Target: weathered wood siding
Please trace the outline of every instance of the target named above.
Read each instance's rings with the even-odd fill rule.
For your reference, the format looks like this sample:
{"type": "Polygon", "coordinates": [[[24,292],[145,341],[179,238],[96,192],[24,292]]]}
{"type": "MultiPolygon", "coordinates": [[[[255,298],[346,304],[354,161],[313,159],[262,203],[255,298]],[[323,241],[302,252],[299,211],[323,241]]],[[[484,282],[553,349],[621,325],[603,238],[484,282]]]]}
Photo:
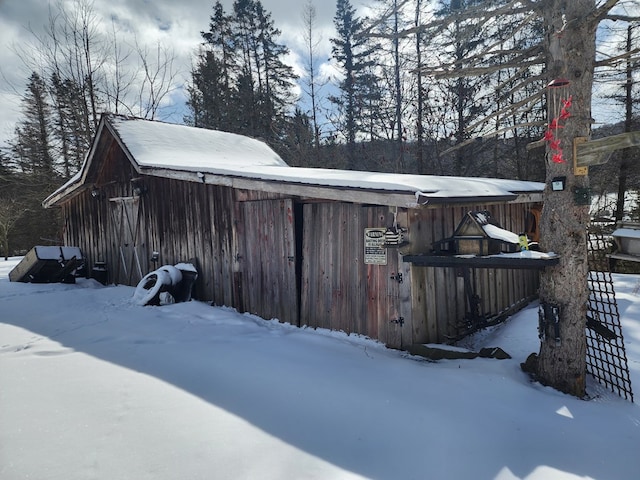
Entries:
{"type": "Polygon", "coordinates": [[[291,199],[272,199],[273,195],[237,191],[232,188],[166,179],[146,177],[149,194],[144,196],[145,220],[149,249],[160,253],[159,265],[190,261],[196,264],[199,274],[194,297],[220,305],[232,306],[242,311],[297,324],[298,315],[295,270],[295,246],[293,208],[291,199]],[[161,192],[161,195],[152,195],[153,191],[161,192]]]}
{"type": "Polygon", "coordinates": [[[303,208],[303,244],[301,324],[310,326],[366,335],[379,340],[391,346],[400,347],[402,343],[402,328],[397,321],[402,315],[400,311],[399,285],[394,278],[398,270],[398,254],[396,249],[388,252],[387,265],[365,265],[364,260],[364,229],[371,227],[387,227],[393,220],[387,207],[369,207],[345,203],[308,203],[303,208]]]}
{"type": "MultiPolygon", "coordinates": [[[[523,231],[527,204],[476,205],[404,210],[398,214],[398,225],[408,226],[410,244],[400,250],[391,248],[387,252],[387,265],[364,265],[364,229],[368,227],[384,227],[392,225],[393,217],[387,207],[374,207],[337,203],[311,203],[304,206],[301,324],[366,335],[379,340],[390,346],[403,347],[416,343],[444,342],[460,333],[468,307],[463,273],[453,268],[416,267],[402,263],[402,254],[430,252],[433,242],[451,235],[465,214],[471,210],[489,210],[503,228],[516,232],[523,231]],[[398,282],[397,272],[403,273],[402,283],[398,282]]],[[[501,269],[471,269],[472,288],[481,297],[481,314],[496,314],[535,294],[538,283],[536,271],[501,269]]]]}
{"type": "Polygon", "coordinates": [[[90,172],[89,187],[62,205],[65,243],[80,246],[85,254],[88,275],[96,262],[105,262],[109,275],[109,282],[135,286],[143,275],[165,264],[194,262],[199,274],[194,293],[195,298],[218,305],[234,306],[240,310],[297,324],[298,320],[295,268],[295,235],[292,200],[272,200],[279,195],[237,190],[227,187],[180,181],[138,174],[113,138],[107,136],[99,146],[104,157],[96,171],[90,172]],[[134,196],[132,179],[146,190],[142,196],[134,196]],[[156,264],[149,261],[153,251],[160,253],[156,264]],[[90,194],[95,187],[97,196],[90,194]]]}
{"type": "MultiPolygon", "coordinates": [[[[86,259],[86,264],[89,274],[95,262],[104,262],[110,274],[109,282],[118,283],[137,283],[140,279],[132,275],[130,282],[122,268],[122,257],[120,247],[126,247],[127,238],[124,231],[120,234],[120,225],[114,224],[114,203],[109,201],[110,198],[122,198],[133,197],[133,191],[130,179],[136,177],[136,172],[113,138],[107,137],[97,147],[106,160],[91,174],[88,187],[62,206],[64,222],[63,227],[63,234],[66,244],[81,247],[86,259]],[[97,196],[91,195],[95,185],[97,196]]],[[[131,264],[132,252],[122,250],[125,257],[125,264],[131,264]]],[[[140,225],[139,234],[144,242],[145,225],[140,225]]]]}
{"type": "Polygon", "coordinates": [[[212,302],[219,305],[230,305],[234,303],[233,288],[233,252],[237,252],[238,246],[233,243],[234,191],[225,187],[214,187],[192,182],[181,182],[169,179],[146,177],[148,191],[143,200],[147,239],[149,250],[159,252],[159,259],[157,266],[182,262],[194,262],[199,274],[194,293],[196,298],[212,302]]]}
{"type": "MultiPolygon", "coordinates": [[[[194,261],[199,273],[195,288],[195,298],[291,323],[366,335],[398,348],[416,343],[441,342],[457,335],[467,310],[464,279],[455,268],[416,267],[402,261],[402,254],[430,252],[433,242],[450,236],[468,211],[487,209],[504,228],[517,233],[524,230],[527,204],[433,206],[392,211],[389,207],[303,198],[144,175],[135,170],[114,139],[105,135],[96,149],[101,159],[88,173],[86,187],[63,204],[65,242],[81,247],[87,259],[88,273],[96,262],[105,262],[112,282],[136,285],[141,276],[164,264],[194,261]],[[364,261],[364,228],[393,226],[395,212],[398,224],[409,229],[409,246],[387,249],[387,265],[367,265],[364,261]],[[134,196],[132,178],[147,191],[141,197],[134,196]],[[153,251],[160,253],[156,264],[149,260],[153,251]],[[96,187],[98,196],[90,194],[96,187]]],[[[481,313],[498,313],[537,292],[538,272],[521,270],[476,269],[472,273],[473,288],[481,298],[481,313]]]]}
{"type": "MultiPolygon", "coordinates": [[[[411,266],[413,326],[412,343],[445,342],[461,333],[463,319],[468,309],[465,292],[464,279],[460,270],[453,268],[443,268],[411,266]]],[[[525,204],[485,205],[459,206],[409,210],[409,231],[410,245],[402,251],[406,253],[424,253],[430,251],[434,242],[450,236],[468,211],[479,210],[488,210],[503,228],[518,233],[524,230],[526,213],[529,207],[525,204]]],[[[481,297],[481,314],[496,314],[535,294],[538,286],[538,271],[503,269],[471,269],[471,270],[473,290],[481,297]]]]}
{"type": "Polygon", "coordinates": [[[244,250],[241,255],[243,282],[243,309],[268,319],[277,318],[281,321],[298,325],[298,293],[296,275],[296,264],[295,223],[293,203],[291,199],[247,201],[241,204],[244,229],[244,250]]]}

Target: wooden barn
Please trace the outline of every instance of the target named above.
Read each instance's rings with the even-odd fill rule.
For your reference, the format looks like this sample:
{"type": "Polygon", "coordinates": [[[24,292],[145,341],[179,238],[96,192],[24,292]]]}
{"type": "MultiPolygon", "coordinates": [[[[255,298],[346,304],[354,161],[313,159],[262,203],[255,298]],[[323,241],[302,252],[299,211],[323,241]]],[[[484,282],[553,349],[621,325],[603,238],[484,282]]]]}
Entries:
{"type": "Polygon", "coordinates": [[[194,298],[300,326],[318,327],[365,335],[397,348],[426,343],[443,343],[462,334],[470,327],[469,314],[490,318],[522,303],[537,292],[539,265],[505,258],[433,255],[434,244],[452,235],[470,211],[490,212],[493,221],[508,232],[523,233],[531,209],[541,204],[543,184],[506,180],[425,176],[288,167],[264,142],[228,133],[104,114],[81,171],[44,201],[46,207],[61,207],[64,220],[64,243],[82,248],[90,275],[93,264],[106,268],[110,283],[136,285],[144,275],[164,264],[192,261],[198,269],[194,298]]]}

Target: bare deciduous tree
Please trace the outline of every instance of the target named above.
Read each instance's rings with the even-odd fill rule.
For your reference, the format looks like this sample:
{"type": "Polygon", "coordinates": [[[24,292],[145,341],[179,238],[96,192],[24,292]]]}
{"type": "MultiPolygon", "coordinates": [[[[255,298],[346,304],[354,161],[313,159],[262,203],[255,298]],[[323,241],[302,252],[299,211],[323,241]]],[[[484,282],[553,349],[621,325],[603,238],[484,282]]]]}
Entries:
{"type": "Polygon", "coordinates": [[[4,257],[6,262],[10,254],[9,236],[17,222],[29,209],[18,199],[5,196],[0,196],[0,242],[3,248],[4,257]]]}
{"type": "Polygon", "coordinates": [[[305,65],[306,75],[304,79],[305,89],[305,93],[309,97],[312,126],[314,137],[314,144],[316,155],[319,155],[320,148],[321,130],[319,122],[319,91],[322,86],[319,82],[316,69],[317,57],[317,49],[322,39],[316,35],[316,20],[317,12],[311,0],[307,0],[302,13],[303,29],[302,35],[305,45],[306,54],[307,54],[305,65]]]}

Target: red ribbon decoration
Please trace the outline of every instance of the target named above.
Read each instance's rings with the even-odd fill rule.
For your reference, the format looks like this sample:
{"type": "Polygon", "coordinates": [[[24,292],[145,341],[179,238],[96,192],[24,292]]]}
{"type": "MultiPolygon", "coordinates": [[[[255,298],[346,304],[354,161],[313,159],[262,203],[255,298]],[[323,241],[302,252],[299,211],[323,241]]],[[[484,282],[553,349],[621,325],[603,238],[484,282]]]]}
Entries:
{"type": "Polygon", "coordinates": [[[570,117],[569,107],[570,108],[572,104],[572,96],[570,96],[565,100],[561,100],[562,105],[563,105],[559,116],[552,119],[544,135],[543,139],[545,142],[549,142],[549,148],[556,153],[552,155],[552,161],[555,163],[566,163],[563,157],[563,151],[560,145],[562,140],[555,138],[555,130],[565,127],[559,123],[566,120],[570,117]]]}

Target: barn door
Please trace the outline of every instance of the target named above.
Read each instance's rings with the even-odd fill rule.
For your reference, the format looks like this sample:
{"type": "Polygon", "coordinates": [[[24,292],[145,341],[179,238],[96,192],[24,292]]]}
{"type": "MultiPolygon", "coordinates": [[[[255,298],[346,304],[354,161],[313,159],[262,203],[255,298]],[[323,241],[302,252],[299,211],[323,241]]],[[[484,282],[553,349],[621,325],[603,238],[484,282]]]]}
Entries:
{"type": "Polygon", "coordinates": [[[117,257],[115,264],[114,283],[119,284],[136,285],[143,276],[143,259],[146,258],[143,251],[144,245],[141,239],[141,210],[139,197],[119,197],[110,199],[111,217],[115,241],[114,252],[117,257]]]}
{"type": "Polygon", "coordinates": [[[372,207],[336,202],[332,203],[310,203],[304,205],[304,214],[301,304],[301,322],[309,326],[362,334],[381,341],[389,346],[400,348],[410,337],[410,324],[411,312],[405,300],[408,284],[407,266],[399,260],[398,248],[383,248],[378,240],[384,242],[380,235],[394,222],[393,214],[385,207],[372,207]]]}
{"type": "Polygon", "coordinates": [[[365,255],[364,262],[366,269],[366,279],[367,317],[370,323],[370,335],[375,332],[375,337],[390,347],[399,348],[403,345],[403,336],[410,336],[406,332],[411,328],[407,323],[410,315],[403,307],[401,300],[401,289],[406,278],[406,273],[399,256],[397,248],[380,248],[380,253],[376,253],[375,242],[367,242],[367,230],[373,229],[382,233],[389,226],[393,225],[393,215],[387,208],[375,207],[367,207],[362,209],[367,225],[363,238],[365,255]]]}
{"type": "Polygon", "coordinates": [[[294,325],[298,324],[298,308],[299,300],[296,276],[296,264],[295,217],[292,199],[249,201],[242,203],[242,216],[244,223],[244,250],[241,255],[242,285],[242,304],[245,311],[257,314],[267,319],[275,318],[294,325]]]}

